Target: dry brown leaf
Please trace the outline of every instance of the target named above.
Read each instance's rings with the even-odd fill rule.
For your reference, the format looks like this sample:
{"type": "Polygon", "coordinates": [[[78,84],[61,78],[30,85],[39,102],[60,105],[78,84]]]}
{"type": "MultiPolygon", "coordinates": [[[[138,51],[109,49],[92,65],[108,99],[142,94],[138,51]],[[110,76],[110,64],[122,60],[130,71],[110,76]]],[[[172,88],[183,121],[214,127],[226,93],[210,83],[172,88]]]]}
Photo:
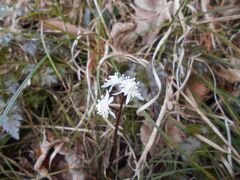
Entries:
{"type": "MultiPolygon", "coordinates": [[[[47,176],[48,174],[48,170],[50,166],[51,162],[49,163],[49,161],[48,154],[51,148],[57,147],[61,144],[68,142],[68,139],[59,140],[55,140],[51,134],[47,131],[44,131],[44,134],[43,141],[40,146],[41,154],[38,158],[37,161],[34,166],[34,170],[38,172],[41,176],[47,176]]],[[[57,153],[56,151],[51,158],[51,161],[53,160],[57,153]]],[[[57,150],[60,151],[60,149],[57,150]]]]}
{"type": "Polygon", "coordinates": [[[60,139],[55,139],[50,132],[46,131],[44,131],[43,141],[41,144],[40,148],[41,154],[38,158],[36,164],[35,162],[34,170],[38,172],[39,173],[41,177],[47,177],[51,179],[52,178],[48,177],[49,172],[61,171],[62,170],[70,169],[70,172],[66,172],[55,175],[57,179],[74,180],[83,180],[85,176],[85,172],[81,169],[83,169],[83,165],[82,161],[75,151],[66,147],[67,143],[68,144],[70,139],[66,138],[59,140],[60,139]],[[50,151],[52,148],[54,152],[50,153],[50,151]]]}
{"type": "MultiPolygon", "coordinates": [[[[145,120],[141,126],[140,130],[141,142],[142,142],[144,146],[146,146],[148,142],[154,127],[147,122],[145,120]]],[[[152,157],[156,156],[160,151],[161,150],[164,143],[162,139],[161,139],[159,134],[158,134],[149,152],[152,157]]]]}
{"type": "Polygon", "coordinates": [[[231,83],[240,82],[240,70],[229,68],[226,69],[222,68],[218,71],[216,71],[216,74],[220,77],[226,80],[231,83]]]}
{"type": "Polygon", "coordinates": [[[198,36],[200,36],[200,42],[205,49],[209,52],[213,49],[213,47],[211,37],[211,33],[207,32],[203,32],[205,33],[202,33],[198,36]]]}
{"type": "Polygon", "coordinates": [[[70,152],[72,153],[68,153],[65,157],[66,162],[67,160],[68,167],[70,170],[72,176],[72,180],[84,180],[86,175],[85,171],[83,169],[84,167],[82,161],[77,155],[75,152],[70,152]]]}
{"type": "Polygon", "coordinates": [[[199,100],[204,100],[207,96],[207,95],[210,91],[211,90],[207,87],[206,86],[206,85],[201,82],[197,81],[198,80],[194,77],[191,77],[188,82],[187,85],[187,86],[191,92],[193,94],[197,97],[198,97],[199,100]]]}
{"type": "Polygon", "coordinates": [[[126,165],[118,171],[118,175],[117,175],[119,179],[130,179],[132,176],[133,178],[134,172],[133,170],[128,164],[126,165]]]}
{"type": "Polygon", "coordinates": [[[49,161],[49,168],[50,170],[51,166],[53,160],[59,152],[59,154],[61,154],[61,150],[64,145],[65,142],[63,142],[54,146],[54,151],[51,155],[49,161]]]}
{"type": "Polygon", "coordinates": [[[157,35],[161,28],[161,26],[165,21],[170,20],[171,20],[171,16],[173,13],[173,7],[172,9],[173,4],[172,2],[168,2],[165,0],[135,0],[135,6],[132,7],[135,11],[135,15],[132,22],[120,23],[116,23],[113,27],[111,31],[111,34],[115,43],[115,47],[118,49],[125,50],[129,50],[132,45],[134,45],[135,41],[137,40],[137,36],[141,36],[143,40],[142,41],[143,44],[148,43],[146,44],[150,44],[156,39],[157,35]]]}
{"type": "Polygon", "coordinates": [[[239,88],[235,88],[235,89],[231,91],[231,95],[233,95],[235,97],[239,97],[240,95],[240,89],[239,88]]]}
{"type": "Polygon", "coordinates": [[[137,25],[135,32],[140,35],[143,36],[143,43],[151,44],[156,37],[161,28],[161,26],[165,21],[170,20],[171,20],[171,16],[173,13],[172,2],[168,2],[164,0],[149,0],[151,1],[145,0],[135,0],[136,7],[134,7],[135,11],[135,21],[137,25]]]}
{"type": "Polygon", "coordinates": [[[170,138],[175,142],[173,143],[179,143],[183,141],[186,137],[186,135],[180,128],[175,125],[172,121],[168,120],[167,122],[166,120],[165,127],[165,131],[170,138]]]}
{"type": "MultiPolygon", "coordinates": [[[[172,139],[174,143],[181,143],[186,137],[185,133],[179,128],[171,121],[167,121],[165,124],[165,131],[168,136],[172,139]]],[[[150,137],[153,130],[153,126],[148,123],[145,121],[144,121],[140,129],[141,142],[142,142],[144,146],[147,145],[148,142],[150,137]]],[[[150,154],[153,158],[154,157],[160,152],[163,147],[164,143],[164,141],[160,136],[160,134],[158,134],[153,145],[150,150],[150,154]]]]}
{"type": "Polygon", "coordinates": [[[63,22],[64,21],[53,19],[47,19],[49,20],[44,20],[43,23],[43,28],[44,32],[55,33],[61,33],[65,32],[71,35],[77,36],[79,34],[85,31],[84,30],[84,29],[80,27],[78,27],[72,24],[63,22]]]}
{"type": "Polygon", "coordinates": [[[157,27],[158,25],[156,22],[158,18],[158,16],[156,12],[148,11],[145,10],[140,8],[135,7],[135,15],[136,13],[135,19],[137,26],[135,32],[139,35],[143,37],[143,41],[145,42],[149,42],[153,41],[160,29],[161,28],[157,27]]]}
{"type": "Polygon", "coordinates": [[[135,35],[132,33],[135,29],[136,28],[136,24],[129,22],[131,23],[118,23],[114,24],[113,29],[112,27],[111,35],[114,41],[115,47],[118,49],[126,49],[123,47],[129,47],[134,43],[136,35],[135,35]]]}

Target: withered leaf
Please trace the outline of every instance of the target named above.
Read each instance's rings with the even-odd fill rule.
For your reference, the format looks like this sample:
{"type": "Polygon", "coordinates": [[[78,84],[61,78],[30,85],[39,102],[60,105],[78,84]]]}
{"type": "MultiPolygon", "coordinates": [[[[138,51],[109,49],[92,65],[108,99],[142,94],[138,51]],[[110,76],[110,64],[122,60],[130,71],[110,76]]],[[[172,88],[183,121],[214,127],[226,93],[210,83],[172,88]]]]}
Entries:
{"type": "MultiPolygon", "coordinates": [[[[175,142],[173,143],[181,143],[186,137],[185,133],[179,128],[171,121],[167,121],[165,124],[165,131],[168,136],[175,142]]],[[[140,129],[140,133],[141,141],[143,144],[143,145],[147,145],[148,142],[150,137],[153,130],[153,126],[147,122],[145,121],[144,121],[140,129]]],[[[157,156],[157,155],[161,150],[162,149],[165,142],[163,138],[161,138],[160,134],[158,134],[150,150],[150,155],[153,157],[157,156]]]]}
{"type": "Polygon", "coordinates": [[[71,170],[60,174],[56,174],[57,177],[62,179],[71,180],[83,180],[85,177],[85,173],[83,170],[83,166],[81,158],[77,155],[75,151],[71,149],[66,146],[69,142],[69,138],[59,139],[55,139],[50,132],[49,132],[45,130],[44,132],[43,141],[40,146],[41,154],[37,160],[36,164],[35,162],[34,170],[38,172],[39,173],[41,177],[48,177],[49,172],[62,170],[67,169],[71,170]],[[54,150],[51,154],[50,150],[52,149],[54,150]],[[56,162],[54,164],[54,161],[58,161],[56,162]]]}
{"type": "Polygon", "coordinates": [[[113,27],[111,33],[115,43],[116,48],[118,49],[125,50],[129,50],[130,47],[134,44],[137,39],[138,35],[142,37],[142,42],[143,44],[147,43],[148,45],[152,43],[156,38],[158,33],[161,28],[161,25],[167,20],[171,20],[171,16],[173,13],[173,7],[172,9],[173,4],[172,2],[168,2],[164,0],[134,0],[135,6],[132,6],[135,11],[135,15],[131,22],[121,23],[116,23],[113,27]]]}
{"type": "Polygon", "coordinates": [[[47,19],[49,20],[44,20],[43,23],[43,28],[44,32],[57,33],[64,33],[64,32],[69,34],[72,35],[76,36],[80,33],[84,32],[84,29],[80,27],[78,27],[75,25],[68,23],[66,23],[60,20],[54,19],[47,19]]]}
{"type": "MultiPolygon", "coordinates": [[[[141,142],[142,142],[144,146],[146,146],[148,142],[150,137],[153,130],[153,126],[146,121],[145,120],[141,126],[140,130],[140,134],[141,142]]],[[[162,139],[161,140],[159,133],[156,137],[156,138],[153,145],[152,146],[149,152],[152,157],[156,156],[160,151],[162,147],[162,146],[164,143],[162,139]]]]}
{"type": "Polygon", "coordinates": [[[170,138],[175,142],[173,143],[179,143],[183,141],[186,137],[186,134],[179,128],[181,127],[177,127],[173,122],[174,121],[168,120],[167,120],[165,124],[165,131],[170,138]]]}
{"type": "Polygon", "coordinates": [[[222,78],[226,80],[231,83],[240,82],[240,70],[230,68],[224,69],[226,68],[221,68],[220,70],[216,72],[217,75],[222,78]]]}
{"type": "Polygon", "coordinates": [[[189,89],[191,92],[192,93],[200,100],[204,100],[209,92],[210,92],[210,90],[204,83],[197,80],[197,78],[193,77],[191,77],[188,82],[187,85],[189,89]]]}
{"type": "Polygon", "coordinates": [[[118,49],[124,49],[124,47],[128,47],[131,46],[134,41],[135,41],[136,35],[135,35],[132,33],[135,29],[136,28],[136,24],[131,22],[127,23],[118,23],[114,24],[114,25],[111,31],[111,35],[114,41],[115,47],[118,49]]]}

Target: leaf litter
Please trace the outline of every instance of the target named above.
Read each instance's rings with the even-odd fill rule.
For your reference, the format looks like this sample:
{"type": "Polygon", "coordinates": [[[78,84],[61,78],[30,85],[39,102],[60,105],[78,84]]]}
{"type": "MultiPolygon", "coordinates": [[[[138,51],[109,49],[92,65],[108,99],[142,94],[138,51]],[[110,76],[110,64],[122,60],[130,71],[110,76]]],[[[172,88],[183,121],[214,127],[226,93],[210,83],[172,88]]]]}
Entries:
{"type": "Polygon", "coordinates": [[[70,142],[71,141],[67,138],[59,139],[55,139],[55,138],[51,133],[46,130],[44,130],[43,135],[43,140],[40,146],[40,155],[37,160],[34,166],[34,170],[38,172],[41,178],[42,177],[49,177],[47,178],[52,179],[53,178],[48,175],[50,174],[50,170],[54,172],[58,170],[58,171],[62,171],[64,172],[58,175],[57,174],[57,179],[77,179],[81,180],[86,178],[86,172],[82,169],[84,168],[82,160],[79,155],[77,155],[81,152],[76,152],[72,149],[68,147],[70,142]],[[54,166],[53,163],[54,159],[57,159],[57,163],[56,161],[54,166]],[[53,168],[57,168],[58,169],[53,169],[53,168]]]}
{"type": "Polygon", "coordinates": [[[117,49],[123,49],[125,50],[134,45],[137,38],[139,36],[143,37],[142,44],[151,45],[154,40],[156,40],[158,32],[161,30],[161,27],[166,21],[171,20],[171,15],[173,15],[173,3],[165,1],[149,1],[136,0],[132,6],[135,12],[132,21],[134,22],[115,23],[111,31],[111,36],[112,36],[117,49]]]}
{"type": "MultiPolygon", "coordinates": [[[[1,160],[0,167],[3,172],[0,176],[18,179],[27,179],[47,177],[51,179],[106,179],[127,178],[132,179],[171,178],[168,174],[173,175],[172,178],[181,176],[188,180],[200,177],[211,179],[238,179],[240,159],[238,150],[239,102],[239,28],[238,1],[223,1],[205,0],[188,2],[179,0],[173,1],[160,0],[108,1],[93,1],[93,2],[75,1],[71,2],[67,1],[52,2],[48,1],[33,2],[19,1],[7,1],[0,5],[0,15],[1,31],[0,38],[1,50],[0,71],[1,76],[0,97],[1,122],[0,137],[1,160]],[[114,143],[115,121],[112,117],[102,118],[97,115],[96,108],[97,99],[102,96],[101,83],[114,72],[130,75],[141,81],[140,93],[147,102],[135,101],[125,104],[116,138],[119,140],[114,143]],[[31,157],[24,154],[20,149],[35,143],[25,139],[30,133],[35,142],[42,142],[34,147],[37,153],[31,157]],[[5,109],[12,95],[18,97],[16,102],[12,102],[11,110],[5,109]],[[29,73],[31,77],[20,92],[19,87],[29,73]],[[46,47],[43,51],[41,40],[46,40],[46,47]],[[23,167],[18,166],[20,162],[25,162],[23,167]],[[39,26],[44,27],[39,34],[39,26]],[[208,130],[203,133],[202,127],[208,130]],[[18,139],[18,143],[10,137],[18,139]],[[116,151],[116,156],[111,155],[116,151]]],[[[108,106],[117,113],[121,104],[120,97],[108,106]]],[[[33,146],[29,147],[33,151],[33,146]]]]}

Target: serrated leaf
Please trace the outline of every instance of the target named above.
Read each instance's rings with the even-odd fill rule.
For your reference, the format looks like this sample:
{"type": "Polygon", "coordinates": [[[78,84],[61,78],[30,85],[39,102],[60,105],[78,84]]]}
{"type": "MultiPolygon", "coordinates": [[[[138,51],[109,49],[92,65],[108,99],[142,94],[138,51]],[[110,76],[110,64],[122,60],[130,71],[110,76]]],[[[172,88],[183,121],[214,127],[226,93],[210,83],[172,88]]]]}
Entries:
{"type": "Polygon", "coordinates": [[[35,41],[32,41],[28,42],[24,44],[23,43],[23,47],[24,51],[28,53],[29,55],[34,56],[37,49],[37,42],[35,41]]]}
{"type": "Polygon", "coordinates": [[[41,79],[41,85],[43,86],[48,85],[46,86],[50,86],[57,83],[57,78],[55,74],[53,74],[54,72],[51,68],[47,67],[45,72],[42,74],[41,79]]]}
{"type": "Polygon", "coordinates": [[[33,70],[35,66],[35,64],[28,64],[24,69],[23,67],[22,74],[26,75],[27,74],[28,74],[33,71],[33,70]]]}
{"type": "MultiPolygon", "coordinates": [[[[199,140],[193,137],[188,137],[186,140],[186,142],[182,143],[179,148],[181,148],[179,149],[187,155],[192,155],[195,151],[201,147],[201,143],[198,141],[199,140]]],[[[182,158],[185,160],[187,160],[187,157],[183,155],[182,158]]]]}
{"type": "Polygon", "coordinates": [[[11,42],[13,39],[14,38],[12,34],[10,33],[6,33],[4,34],[0,34],[0,45],[4,46],[11,42]]]}
{"type": "Polygon", "coordinates": [[[13,138],[18,139],[19,139],[19,129],[21,125],[22,116],[18,113],[13,113],[15,114],[12,114],[7,117],[3,120],[1,124],[2,124],[3,129],[10,134],[13,138]]]}
{"type": "Polygon", "coordinates": [[[16,92],[19,86],[19,84],[15,81],[11,79],[10,79],[6,81],[5,80],[4,84],[6,87],[7,91],[13,94],[16,92]]]}

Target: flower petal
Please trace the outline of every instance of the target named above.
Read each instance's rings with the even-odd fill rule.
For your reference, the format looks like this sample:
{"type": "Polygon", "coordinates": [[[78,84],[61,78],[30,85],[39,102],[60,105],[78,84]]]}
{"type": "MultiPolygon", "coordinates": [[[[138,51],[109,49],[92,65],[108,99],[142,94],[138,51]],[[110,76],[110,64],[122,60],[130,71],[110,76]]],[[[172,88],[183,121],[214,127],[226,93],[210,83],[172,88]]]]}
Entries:
{"type": "Polygon", "coordinates": [[[116,117],[114,113],[110,110],[109,111],[110,115],[112,115],[112,117],[116,119],[116,117]]]}
{"type": "Polygon", "coordinates": [[[130,95],[127,95],[126,104],[127,105],[129,103],[130,99],[130,95]]]}

